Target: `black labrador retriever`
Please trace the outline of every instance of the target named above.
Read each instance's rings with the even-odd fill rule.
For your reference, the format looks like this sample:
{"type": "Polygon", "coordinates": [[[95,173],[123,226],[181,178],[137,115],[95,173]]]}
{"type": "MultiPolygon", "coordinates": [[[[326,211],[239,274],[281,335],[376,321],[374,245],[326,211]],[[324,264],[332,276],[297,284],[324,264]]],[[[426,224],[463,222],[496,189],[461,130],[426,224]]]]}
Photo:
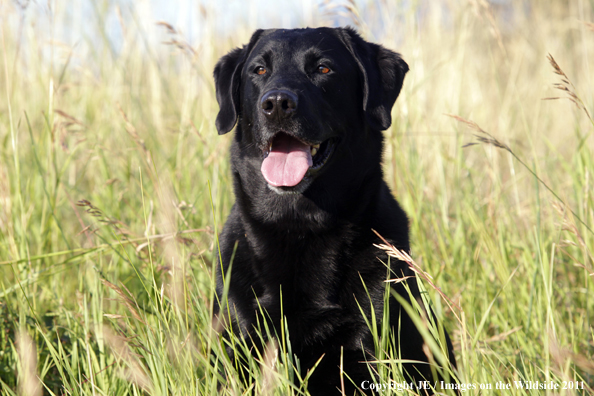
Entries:
{"type": "MultiPolygon", "coordinates": [[[[391,125],[391,109],[401,89],[408,66],[399,55],[379,45],[366,42],[351,28],[290,29],[257,30],[247,45],[233,50],[219,60],[214,71],[217,98],[220,108],[216,121],[219,134],[225,134],[237,126],[231,149],[232,175],[236,200],[220,238],[220,264],[217,276],[217,310],[221,318],[231,318],[231,327],[261,350],[263,340],[255,330],[265,322],[280,335],[281,322],[285,319],[293,353],[299,358],[302,377],[319,361],[307,383],[311,395],[338,395],[342,388],[348,396],[360,391],[371,393],[374,369],[364,362],[374,360],[374,343],[369,323],[374,310],[378,323],[383,316],[386,279],[414,275],[405,263],[388,259],[387,255],[373,245],[380,242],[373,229],[399,249],[409,251],[407,217],[392,195],[382,176],[383,131],[391,125]],[[220,303],[225,293],[228,304],[220,303]],[[228,295],[224,292],[227,275],[228,295]]],[[[394,328],[401,358],[418,362],[404,364],[406,378],[412,381],[436,380],[423,347],[423,338],[399,302],[393,296],[389,301],[390,324],[394,328]]],[[[409,302],[409,293],[402,282],[391,288],[409,302]]],[[[406,282],[414,297],[420,296],[416,280],[413,276],[406,282]]],[[[451,344],[447,339],[451,363],[454,359],[451,344]]]]}

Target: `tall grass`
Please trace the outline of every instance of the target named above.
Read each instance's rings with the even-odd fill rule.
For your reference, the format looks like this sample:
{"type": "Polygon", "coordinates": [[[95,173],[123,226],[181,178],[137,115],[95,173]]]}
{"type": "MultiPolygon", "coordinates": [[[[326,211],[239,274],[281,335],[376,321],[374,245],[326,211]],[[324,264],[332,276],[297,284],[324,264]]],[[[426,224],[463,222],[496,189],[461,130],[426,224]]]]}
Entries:
{"type": "MultiPolygon", "coordinates": [[[[233,202],[227,154],[231,134],[218,136],[213,125],[217,110],[211,73],[218,56],[247,41],[258,20],[237,16],[231,24],[223,7],[196,5],[194,35],[149,13],[149,2],[92,2],[89,8],[58,0],[51,2],[0,2],[0,273],[0,389],[2,394],[99,395],[182,395],[243,394],[247,391],[224,351],[226,341],[217,336],[221,325],[212,319],[213,275],[217,236],[233,202]]],[[[411,68],[393,113],[394,124],[386,133],[385,176],[410,218],[412,258],[431,281],[423,283],[436,313],[453,336],[460,384],[476,384],[475,395],[500,392],[478,389],[482,385],[512,384],[505,394],[591,394],[594,383],[594,234],[594,137],[590,115],[594,113],[594,4],[585,0],[564,1],[444,2],[322,2],[319,7],[304,7],[288,20],[282,9],[267,4],[267,25],[352,23],[369,39],[401,52],[411,68]],[[578,382],[584,390],[521,390],[513,381],[578,382]],[[475,131],[445,114],[472,121],[494,138],[472,146],[475,131]]],[[[276,345],[270,344],[261,356],[245,363],[256,394],[306,394],[307,376],[290,350],[290,336],[282,328],[276,345]]],[[[402,384],[398,357],[393,345],[401,336],[376,328],[378,371],[384,383],[402,384]]],[[[257,15],[263,4],[255,0],[245,4],[248,16],[257,15]]],[[[245,350],[249,346],[236,339],[232,347],[245,350]]]]}

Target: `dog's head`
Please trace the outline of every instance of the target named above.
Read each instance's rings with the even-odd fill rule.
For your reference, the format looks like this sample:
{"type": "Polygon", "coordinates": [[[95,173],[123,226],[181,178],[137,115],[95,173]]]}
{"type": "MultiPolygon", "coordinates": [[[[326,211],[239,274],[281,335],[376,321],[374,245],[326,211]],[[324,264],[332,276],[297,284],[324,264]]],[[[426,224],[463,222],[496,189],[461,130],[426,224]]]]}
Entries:
{"type": "Polygon", "coordinates": [[[236,142],[241,147],[242,155],[250,157],[251,166],[259,165],[261,176],[271,190],[279,194],[302,193],[322,179],[336,178],[339,172],[348,172],[351,165],[364,167],[368,164],[379,165],[381,154],[381,137],[379,131],[387,129],[391,123],[391,109],[401,89],[408,66],[397,54],[378,45],[365,41],[351,28],[288,29],[257,30],[247,45],[232,51],[220,59],[214,71],[217,98],[220,108],[216,123],[219,134],[226,134],[238,123],[236,142]]]}

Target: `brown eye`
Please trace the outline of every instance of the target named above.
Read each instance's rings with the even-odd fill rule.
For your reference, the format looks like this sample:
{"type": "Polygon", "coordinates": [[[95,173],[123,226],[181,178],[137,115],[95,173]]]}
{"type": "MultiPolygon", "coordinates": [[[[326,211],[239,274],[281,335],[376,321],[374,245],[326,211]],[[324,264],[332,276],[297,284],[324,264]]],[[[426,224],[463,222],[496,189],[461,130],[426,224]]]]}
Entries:
{"type": "Polygon", "coordinates": [[[267,73],[267,70],[263,67],[257,67],[255,71],[258,75],[262,75],[267,73]]]}
{"type": "Polygon", "coordinates": [[[326,74],[330,72],[330,69],[327,67],[323,65],[319,65],[321,66],[318,66],[318,72],[324,74],[326,74]]]}

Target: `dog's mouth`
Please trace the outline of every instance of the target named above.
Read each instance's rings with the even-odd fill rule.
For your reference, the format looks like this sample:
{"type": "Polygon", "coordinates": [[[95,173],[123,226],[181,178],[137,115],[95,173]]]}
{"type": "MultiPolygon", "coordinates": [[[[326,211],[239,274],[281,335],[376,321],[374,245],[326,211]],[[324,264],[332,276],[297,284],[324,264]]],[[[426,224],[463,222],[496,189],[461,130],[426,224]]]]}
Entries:
{"type": "Polygon", "coordinates": [[[293,187],[298,185],[303,180],[316,175],[324,166],[333,154],[337,139],[331,138],[319,143],[314,143],[304,142],[281,131],[275,135],[268,145],[268,149],[265,153],[261,168],[261,172],[270,186],[277,187],[293,187]]]}

